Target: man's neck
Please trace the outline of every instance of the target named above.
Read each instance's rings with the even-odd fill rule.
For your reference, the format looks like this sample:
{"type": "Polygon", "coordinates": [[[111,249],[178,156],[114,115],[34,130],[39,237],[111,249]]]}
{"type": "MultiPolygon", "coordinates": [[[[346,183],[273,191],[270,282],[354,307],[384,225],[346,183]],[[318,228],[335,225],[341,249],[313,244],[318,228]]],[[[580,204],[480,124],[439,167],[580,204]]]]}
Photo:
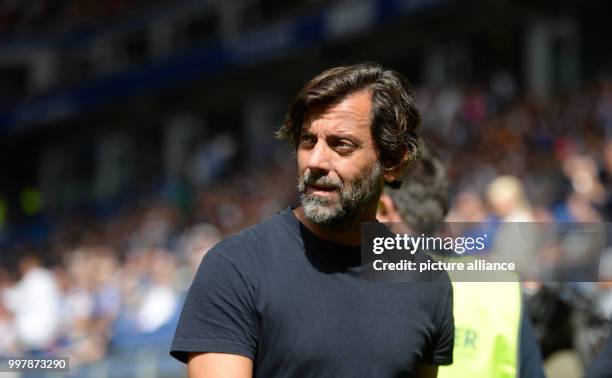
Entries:
{"type": "Polygon", "coordinates": [[[360,217],[356,217],[348,224],[337,227],[332,227],[320,225],[309,220],[305,215],[301,206],[293,210],[294,214],[301,223],[310,231],[318,237],[325,240],[339,244],[354,246],[360,246],[361,242],[361,222],[376,222],[376,206],[368,206],[360,217]]]}

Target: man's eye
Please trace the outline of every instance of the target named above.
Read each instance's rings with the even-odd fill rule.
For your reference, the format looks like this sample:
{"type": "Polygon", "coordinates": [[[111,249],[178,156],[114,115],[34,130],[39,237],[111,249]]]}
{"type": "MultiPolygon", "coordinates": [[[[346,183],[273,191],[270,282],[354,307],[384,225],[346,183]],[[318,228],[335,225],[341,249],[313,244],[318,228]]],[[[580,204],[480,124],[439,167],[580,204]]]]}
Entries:
{"type": "Polygon", "coordinates": [[[356,148],[355,147],[352,143],[348,142],[337,142],[335,146],[336,150],[340,151],[341,152],[350,152],[354,150],[356,148]]]}
{"type": "Polygon", "coordinates": [[[315,142],[315,138],[311,136],[307,135],[305,135],[300,137],[300,144],[304,146],[309,146],[314,144],[315,142]]]}

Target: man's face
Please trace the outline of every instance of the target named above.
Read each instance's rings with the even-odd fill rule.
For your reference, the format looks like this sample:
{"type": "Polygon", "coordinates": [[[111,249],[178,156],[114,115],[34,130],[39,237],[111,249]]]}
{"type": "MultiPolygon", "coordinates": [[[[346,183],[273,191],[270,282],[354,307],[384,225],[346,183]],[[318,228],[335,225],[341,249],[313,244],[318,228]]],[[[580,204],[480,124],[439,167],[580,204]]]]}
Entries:
{"type": "Polygon", "coordinates": [[[340,226],[361,217],[365,208],[377,201],[382,189],[383,177],[382,167],[379,161],[370,127],[371,95],[370,91],[360,91],[349,96],[339,103],[323,111],[308,113],[304,120],[297,152],[299,176],[298,188],[301,194],[301,203],[306,218],[315,223],[327,226],[340,226]]]}

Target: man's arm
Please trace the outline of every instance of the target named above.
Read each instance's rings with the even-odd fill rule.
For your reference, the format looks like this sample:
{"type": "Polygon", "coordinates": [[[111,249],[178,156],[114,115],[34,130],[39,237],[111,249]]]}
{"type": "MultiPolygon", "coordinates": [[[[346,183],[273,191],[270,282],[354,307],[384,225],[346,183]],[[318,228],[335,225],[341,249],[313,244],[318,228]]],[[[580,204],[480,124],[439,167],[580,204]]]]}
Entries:
{"type": "Polygon", "coordinates": [[[252,360],[244,356],[225,353],[190,353],[188,363],[188,378],[252,378],[253,365],[252,360]]]}
{"type": "Polygon", "coordinates": [[[438,372],[438,365],[424,364],[418,364],[417,369],[415,377],[420,378],[437,378],[438,372]]]}
{"type": "MultiPolygon", "coordinates": [[[[238,266],[224,255],[230,253],[236,246],[221,245],[222,248],[212,249],[204,258],[186,298],[170,351],[172,356],[185,363],[195,355],[207,352],[212,356],[216,354],[224,354],[252,360],[256,354],[258,329],[254,299],[255,283],[246,269],[238,266]]],[[[208,361],[208,357],[202,360],[208,361]]]]}

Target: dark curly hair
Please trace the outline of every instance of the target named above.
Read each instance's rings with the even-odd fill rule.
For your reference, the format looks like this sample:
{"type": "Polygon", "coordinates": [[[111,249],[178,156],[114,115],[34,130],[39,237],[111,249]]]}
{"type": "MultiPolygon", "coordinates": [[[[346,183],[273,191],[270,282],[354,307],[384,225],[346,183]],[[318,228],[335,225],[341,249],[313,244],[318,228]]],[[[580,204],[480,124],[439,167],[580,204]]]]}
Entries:
{"type": "MultiPolygon", "coordinates": [[[[377,147],[382,165],[387,168],[402,166],[420,156],[421,146],[420,125],[421,117],[416,105],[410,84],[401,74],[384,68],[377,63],[367,63],[336,67],[325,71],[311,80],[300,90],[291,104],[282,126],[276,133],[277,138],[287,140],[293,147],[297,148],[305,114],[314,109],[325,109],[338,103],[353,93],[363,90],[370,90],[372,94],[371,129],[374,140],[377,147]]],[[[399,188],[401,182],[390,183],[391,187],[399,188]]]]}

